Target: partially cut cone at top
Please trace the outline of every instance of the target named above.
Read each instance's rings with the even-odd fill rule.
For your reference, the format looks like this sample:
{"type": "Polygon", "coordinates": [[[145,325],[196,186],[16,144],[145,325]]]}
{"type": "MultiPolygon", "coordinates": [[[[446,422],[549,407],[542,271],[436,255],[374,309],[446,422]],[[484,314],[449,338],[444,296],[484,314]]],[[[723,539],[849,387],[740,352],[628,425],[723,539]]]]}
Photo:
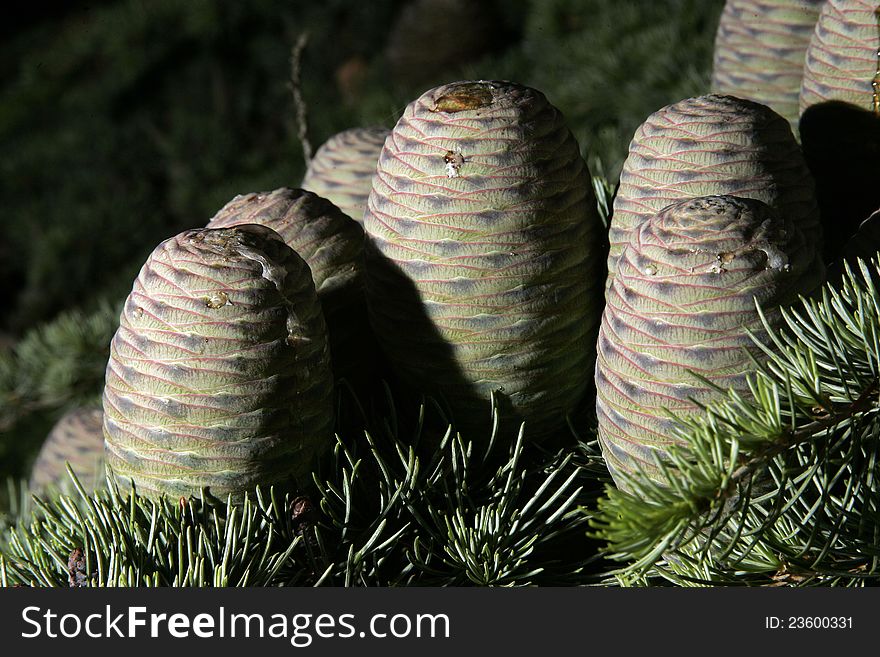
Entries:
{"type": "Polygon", "coordinates": [[[829,227],[826,250],[829,262],[837,260],[846,249],[846,244],[858,230],[860,225],[880,204],[880,2],[876,0],[829,0],[824,4],[807,52],[800,101],[801,116],[799,126],[806,160],[816,180],[818,200],[823,220],[829,227]]]}
{"type": "Polygon", "coordinates": [[[880,3],[876,0],[827,0],[823,6],[806,54],[802,87],[800,95],[800,108],[802,115],[810,106],[829,101],[841,101],[862,109],[880,114],[880,3]]]}
{"type": "Polygon", "coordinates": [[[105,448],[108,467],[122,484],[131,480],[144,495],[193,496],[206,487],[213,496],[239,498],[257,485],[289,486],[307,477],[315,455],[332,444],[332,382],[325,324],[308,266],[275,232],[262,226],[244,225],[231,228],[188,230],[160,244],[146,261],[123,308],[119,328],[112,341],[103,399],[105,448]]]}
{"type": "Polygon", "coordinates": [[[740,97],[767,105],[789,121],[796,136],[799,113],[799,97],[804,68],[804,58],[824,0],[727,0],[721,15],[715,41],[711,86],[712,92],[740,97]]]}

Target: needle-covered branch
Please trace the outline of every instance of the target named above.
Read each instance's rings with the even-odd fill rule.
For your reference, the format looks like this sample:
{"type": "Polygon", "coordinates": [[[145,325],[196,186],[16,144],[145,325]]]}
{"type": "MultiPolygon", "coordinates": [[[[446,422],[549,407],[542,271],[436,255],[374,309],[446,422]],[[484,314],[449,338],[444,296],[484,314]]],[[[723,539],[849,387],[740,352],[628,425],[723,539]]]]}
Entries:
{"type": "Polygon", "coordinates": [[[820,295],[784,312],[782,329],[765,328],[771,337],[745,395],[730,391],[722,401],[705,406],[703,414],[680,420],[675,432],[685,445],[672,449],[660,482],[629,476],[630,493],[609,487],[590,516],[595,537],[606,541],[609,556],[622,564],[618,574],[625,580],[658,574],[678,584],[736,584],[856,585],[880,580],[880,520],[876,457],[880,440],[880,347],[880,314],[874,282],[878,266],[859,263],[858,271],[848,270],[838,287],[826,286],[820,295]]]}

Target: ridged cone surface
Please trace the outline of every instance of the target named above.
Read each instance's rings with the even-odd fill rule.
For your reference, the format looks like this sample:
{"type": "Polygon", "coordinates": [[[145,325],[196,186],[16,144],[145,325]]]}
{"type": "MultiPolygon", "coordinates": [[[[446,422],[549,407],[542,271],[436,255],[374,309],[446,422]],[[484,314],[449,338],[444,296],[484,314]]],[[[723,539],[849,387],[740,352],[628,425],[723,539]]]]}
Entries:
{"type": "Polygon", "coordinates": [[[875,0],[828,0],[824,5],[806,54],[804,74],[800,98],[800,109],[801,113],[811,106],[826,101],[843,101],[865,110],[873,110],[874,98],[872,84],[878,69],[878,51],[880,47],[880,30],[876,13],[880,4],[875,0]]]}
{"type": "Polygon", "coordinates": [[[789,218],[777,215],[762,202],[728,196],[713,196],[683,201],[666,208],[632,231],[620,258],[618,272],[609,291],[600,329],[596,369],[597,411],[600,444],[608,467],[620,486],[620,472],[643,471],[647,477],[657,477],[654,457],[662,459],[671,441],[670,422],[663,409],[683,415],[701,411],[690,399],[705,402],[719,397],[719,393],[690,374],[694,371],[719,386],[746,392],[745,376],[754,369],[747,352],[754,347],[746,331],[763,334],[755,304],[757,300],[772,326],[779,323],[779,306],[813,290],[823,279],[824,271],[818,252],[789,218]]]}
{"type": "Polygon", "coordinates": [[[799,114],[799,98],[805,56],[822,4],[822,0],[727,0],[721,15],[715,42],[711,88],[713,92],[752,100],[768,106],[789,121],[796,136],[799,114]]]}
{"type": "Polygon", "coordinates": [[[301,187],[329,200],[348,216],[362,224],[367,201],[372,185],[371,181],[376,169],[379,154],[390,131],[384,128],[353,128],[334,135],[319,148],[312,159],[301,183],[301,187]]]}
{"type": "Polygon", "coordinates": [[[363,267],[363,250],[364,234],[362,228],[345,215],[331,202],[310,191],[288,188],[281,188],[272,192],[251,193],[237,196],[218,211],[208,224],[207,228],[221,228],[250,223],[265,226],[275,231],[309,266],[318,295],[328,295],[341,288],[360,285],[363,267]]]}
{"type": "Polygon", "coordinates": [[[41,494],[49,488],[68,489],[73,486],[67,471],[68,463],[86,491],[92,491],[104,481],[104,467],[103,463],[104,441],[102,430],[102,413],[100,408],[87,407],[72,410],[63,415],[53,427],[43,443],[32,469],[29,484],[30,493],[41,494]]]}
{"type": "Polygon", "coordinates": [[[790,217],[813,243],[820,243],[821,233],[814,183],[787,121],[766,106],[730,96],[711,94],[681,101],[655,112],[636,131],[623,166],[609,231],[608,287],[615,276],[617,260],[632,231],[664,207],[685,199],[713,195],[734,195],[763,201],[786,217],[790,217]]]}
{"type": "Polygon", "coordinates": [[[133,479],[139,491],[148,494],[190,495],[207,486],[216,497],[237,496],[256,485],[289,484],[291,479],[307,476],[314,454],[332,445],[332,383],[325,325],[308,266],[275,232],[262,226],[248,225],[231,228],[186,231],[160,244],[146,261],[124,305],[119,327],[111,343],[104,393],[104,429],[107,464],[119,479],[133,479]]]}
{"type": "Polygon", "coordinates": [[[363,280],[363,229],[331,202],[309,191],[300,189],[282,188],[271,192],[253,193],[238,196],[224,206],[209,222],[208,228],[219,228],[245,224],[258,224],[273,229],[309,265],[330,335],[331,355],[338,376],[344,376],[359,363],[354,362],[357,350],[347,350],[348,346],[360,343],[360,336],[367,330],[363,280]]]}
{"type": "Polygon", "coordinates": [[[601,224],[595,208],[588,169],[559,111],[539,92],[510,82],[457,82],[428,91],[407,107],[382,152],[365,216],[368,300],[375,332],[400,377],[417,389],[441,394],[450,404],[459,428],[488,429],[490,393],[501,390],[502,414],[527,419],[527,434],[535,439],[558,426],[584,393],[594,355],[595,332],[601,310],[601,224]]]}

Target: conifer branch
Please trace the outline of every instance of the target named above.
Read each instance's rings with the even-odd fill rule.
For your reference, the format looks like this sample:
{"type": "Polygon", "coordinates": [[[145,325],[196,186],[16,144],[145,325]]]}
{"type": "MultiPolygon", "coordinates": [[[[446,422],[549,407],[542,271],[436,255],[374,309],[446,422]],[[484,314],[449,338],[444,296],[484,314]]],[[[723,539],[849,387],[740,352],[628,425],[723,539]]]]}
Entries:
{"type": "Polygon", "coordinates": [[[217,500],[205,492],[198,498],[149,500],[134,493],[122,495],[110,479],[108,489],[88,495],[71,474],[78,495],[70,497],[53,493],[45,499],[35,498],[31,516],[9,517],[0,535],[0,584],[35,586],[112,586],[124,586],[447,585],[511,585],[596,583],[598,568],[589,568],[596,550],[585,537],[586,519],[577,509],[593,499],[591,468],[577,467],[578,456],[566,450],[551,454],[527,443],[527,427],[514,445],[481,451],[449,428],[438,446],[423,436],[425,425],[437,425],[429,406],[423,403],[414,437],[398,435],[399,420],[392,414],[377,424],[388,430],[365,431],[360,440],[338,440],[333,452],[314,475],[314,485],[299,496],[257,489],[240,504],[217,500]]]}
{"type": "Polygon", "coordinates": [[[99,396],[109,350],[109,342],[118,324],[119,308],[112,304],[103,301],[92,312],[72,311],[64,313],[51,322],[31,330],[11,349],[0,352],[0,431],[5,431],[25,416],[36,411],[92,401],[99,396]]]}
{"type": "Polygon", "coordinates": [[[783,314],[784,328],[769,332],[771,341],[751,380],[749,398],[730,391],[721,402],[704,407],[705,415],[680,420],[670,462],[662,465],[662,484],[637,477],[628,478],[631,493],[609,487],[590,516],[595,537],[607,542],[607,556],[625,564],[615,573],[625,581],[658,575],[679,584],[850,585],[879,580],[880,494],[875,480],[880,427],[880,348],[880,315],[874,285],[877,263],[870,269],[861,261],[857,274],[848,268],[840,287],[826,287],[819,299],[804,300],[783,314]]]}

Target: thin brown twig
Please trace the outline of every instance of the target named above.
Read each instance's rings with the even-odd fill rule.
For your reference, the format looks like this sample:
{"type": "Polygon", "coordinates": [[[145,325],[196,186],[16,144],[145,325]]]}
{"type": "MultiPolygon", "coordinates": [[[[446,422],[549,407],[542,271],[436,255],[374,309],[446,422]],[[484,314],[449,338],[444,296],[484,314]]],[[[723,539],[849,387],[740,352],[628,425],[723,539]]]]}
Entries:
{"type": "Polygon", "coordinates": [[[293,100],[296,114],[297,130],[297,135],[302,148],[306,166],[311,162],[313,151],[308,135],[308,116],[307,107],[302,93],[301,76],[302,58],[309,39],[309,32],[303,32],[299,36],[291,52],[291,77],[289,87],[293,96],[293,100]]]}

